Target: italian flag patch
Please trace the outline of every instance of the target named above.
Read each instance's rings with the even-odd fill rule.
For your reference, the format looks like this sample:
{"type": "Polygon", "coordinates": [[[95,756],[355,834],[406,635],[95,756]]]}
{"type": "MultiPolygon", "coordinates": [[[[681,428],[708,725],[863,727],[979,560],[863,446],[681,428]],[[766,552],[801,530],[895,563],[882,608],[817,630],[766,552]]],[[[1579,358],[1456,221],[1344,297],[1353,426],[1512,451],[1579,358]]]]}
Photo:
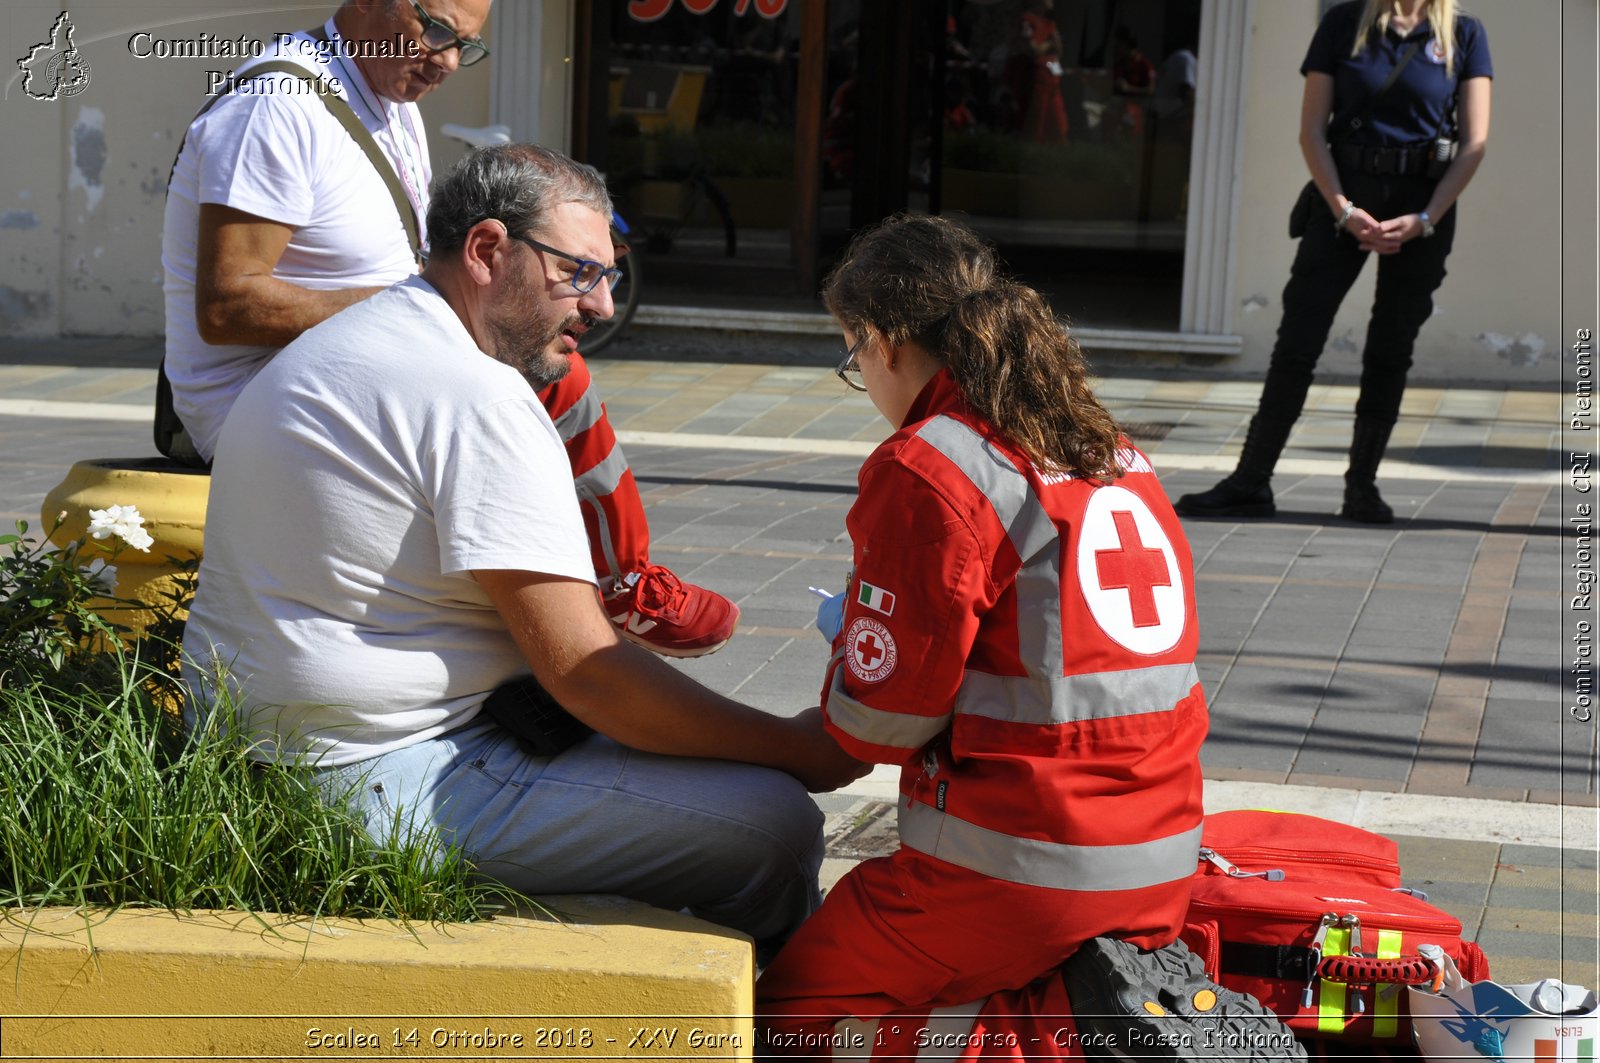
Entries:
{"type": "Polygon", "coordinates": [[[895,602],[895,595],[890,592],[860,580],[857,595],[857,601],[864,606],[887,616],[892,614],[895,602]]]}

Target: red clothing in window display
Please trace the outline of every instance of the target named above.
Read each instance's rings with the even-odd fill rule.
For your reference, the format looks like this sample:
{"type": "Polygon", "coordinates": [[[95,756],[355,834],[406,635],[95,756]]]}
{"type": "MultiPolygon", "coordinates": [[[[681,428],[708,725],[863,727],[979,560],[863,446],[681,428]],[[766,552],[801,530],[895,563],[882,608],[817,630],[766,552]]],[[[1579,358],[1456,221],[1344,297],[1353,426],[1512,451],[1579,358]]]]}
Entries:
{"type": "Polygon", "coordinates": [[[1021,36],[1032,57],[1030,82],[1025,97],[1024,132],[1029,139],[1043,143],[1059,143],[1067,138],[1068,126],[1061,86],[1062,73],[1060,33],[1052,15],[1047,8],[1041,11],[1026,10],[1021,13],[1021,36]]]}

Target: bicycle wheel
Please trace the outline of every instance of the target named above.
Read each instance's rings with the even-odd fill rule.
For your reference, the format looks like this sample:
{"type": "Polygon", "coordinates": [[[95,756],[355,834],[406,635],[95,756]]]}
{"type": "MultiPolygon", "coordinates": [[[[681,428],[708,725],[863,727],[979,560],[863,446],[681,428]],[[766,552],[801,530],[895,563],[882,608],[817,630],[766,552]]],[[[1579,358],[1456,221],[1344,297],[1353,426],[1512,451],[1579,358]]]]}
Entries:
{"type": "Polygon", "coordinates": [[[615,312],[611,318],[596,322],[583,337],[579,351],[587,358],[597,353],[615,340],[624,330],[636,311],[641,289],[640,255],[630,248],[617,258],[617,266],[623,270],[623,277],[612,291],[615,312]]]}

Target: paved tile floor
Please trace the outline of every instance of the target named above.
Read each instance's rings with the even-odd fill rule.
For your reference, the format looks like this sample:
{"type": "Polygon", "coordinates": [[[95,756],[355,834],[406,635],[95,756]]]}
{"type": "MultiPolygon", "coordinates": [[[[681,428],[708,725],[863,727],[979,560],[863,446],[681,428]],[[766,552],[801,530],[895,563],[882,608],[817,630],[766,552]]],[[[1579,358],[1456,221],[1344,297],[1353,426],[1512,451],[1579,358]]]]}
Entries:
{"type": "MultiPolygon", "coordinates": [[[[1561,396],[1553,391],[1420,386],[1411,388],[1380,483],[1401,519],[1391,527],[1362,527],[1336,519],[1354,388],[1317,385],[1275,480],[1281,514],[1269,522],[1188,521],[1202,622],[1200,667],[1213,708],[1213,730],[1203,754],[1208,779],[1220,785],[1260,783],[1334,796],[1346,792],[1406,794],[1428,808],[1526,807],[1533,815],[1592,812],[1596,804],[1596,729],[1567,715],[1562,693],[1572,619],[1564,605],[1573,499],[1562,481],[1561,396]]],[[[655,559],[738,600],[745,615],[739,636],[720,653],[682,666],[709,685],[771,711],[791,712],[815,702],[824,655],[807,586],[841,586],[851,559],[842,528],[860,459],[886,432],[867,398],[845,391],[816,352],[761,358],[661,349],[659,356],[595,360],[594,369],[641,485],[655,534],[655,559]]],[[[1600,985],[1596,922],[1600,895],[1592,817],[1564,844],[1527,845],[1507,837],[1399,832],[1408,882],[1429,889],[1483,944],[1503,981],[1556,975],[1600,985]]],[[[0,343],[0,519],[37,521],[40,500],[77,458],[148,454],[153,348],[147,341],[71,341],[43,346],[0,343]]],[[[1119,418],[1136,426],[1172,495],[1206,487],[1231,465],[1260,385],[1216,376],[1116,372],[1103,379],[1099,393],[1119,418]]],[[[843,823],[889,821],[882,793],[822,796],[838,841],[843,823]]],[[[832,874],[884,846],[884,829],[839,851],[832,874]]]]}

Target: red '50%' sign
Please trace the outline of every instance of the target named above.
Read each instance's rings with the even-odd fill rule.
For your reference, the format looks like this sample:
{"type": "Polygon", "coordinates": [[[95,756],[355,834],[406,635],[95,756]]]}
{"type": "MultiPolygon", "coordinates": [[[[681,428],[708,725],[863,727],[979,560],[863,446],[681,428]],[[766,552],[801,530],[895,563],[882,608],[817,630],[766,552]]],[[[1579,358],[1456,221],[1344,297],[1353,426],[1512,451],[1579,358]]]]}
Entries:
{"type": "MultiPolygon", "coordinates": [[[[675,0],[631,0],[627,9],[630,17],[636,21],[653,22],[665,16],[671,9],[675,0]]],[[[745,15],[753,4],[757,13],[766,19],[774,19],[783,13],[788,4],[788,0],[735,0],[735,15],[745,15]]],[[[719,0],[680,0],[684,8],[696,15],[705,15],[716,6],[719,0]]]]}

